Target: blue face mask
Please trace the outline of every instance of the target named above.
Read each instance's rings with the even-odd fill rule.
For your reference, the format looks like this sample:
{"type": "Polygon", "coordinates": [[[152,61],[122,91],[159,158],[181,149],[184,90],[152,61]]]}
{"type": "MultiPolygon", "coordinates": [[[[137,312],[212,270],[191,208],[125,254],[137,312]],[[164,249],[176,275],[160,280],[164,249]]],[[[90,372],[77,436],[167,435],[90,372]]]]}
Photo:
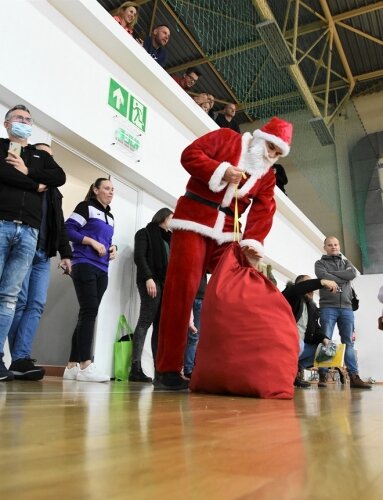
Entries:
{"type": "Polygon", "coordinates": [[[12,122],[11,127],[11,133],[13,136],[25,139],[31,136],[32,132],[32,126],[28,124],[17,122],[12,122]]]}

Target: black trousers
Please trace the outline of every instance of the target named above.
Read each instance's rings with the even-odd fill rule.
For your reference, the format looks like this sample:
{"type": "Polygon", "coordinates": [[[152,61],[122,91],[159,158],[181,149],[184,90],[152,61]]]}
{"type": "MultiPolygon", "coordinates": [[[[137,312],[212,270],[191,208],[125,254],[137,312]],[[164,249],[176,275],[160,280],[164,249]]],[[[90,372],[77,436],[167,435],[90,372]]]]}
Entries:
{"type": "Polygon", "coordinates": [[[159,281],[155,280],[157,291],[157,295],[154,299],[148,295],[145,282],[141,282],[137,284],[141,302],[139,317],[133,336],[133,346],[132,363],[137,368],[141,368],[141,358],[148,329],[153,323],[153,328],[151,341],[151,345],[154,363],[155,363],[158,343],[158,336],[163,286],[159,281]]]}
{"type": "Polygon", "coordinates": [[[73,266],[71,274],[80,308],[77,325],[73,334],[71,350],[69,362],[82,362],[92,359],[92,347],[94,331],[94,326],[100,304],[103,296],[108,284],[108,273],[90,264],[77,264],[73,266]]]}

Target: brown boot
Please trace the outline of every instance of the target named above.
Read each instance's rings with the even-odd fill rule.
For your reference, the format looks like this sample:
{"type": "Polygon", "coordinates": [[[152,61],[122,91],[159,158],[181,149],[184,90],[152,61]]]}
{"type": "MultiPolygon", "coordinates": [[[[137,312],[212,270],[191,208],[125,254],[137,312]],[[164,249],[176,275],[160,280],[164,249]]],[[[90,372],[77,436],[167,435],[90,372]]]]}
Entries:
{"type": "Polygon", "coordinates": [[[324,388],[327,387],[328,372],[319,372],[319,378],[318,387],[324,388]]]}
{"type": "Polygon", "coordinates": [[[372,387],[373,386],[365,382],[360,378],[358,373],[352,373],[354,374],[349,374],[350,380],[350,387],[352,388],[371,389],[372,387]]]}

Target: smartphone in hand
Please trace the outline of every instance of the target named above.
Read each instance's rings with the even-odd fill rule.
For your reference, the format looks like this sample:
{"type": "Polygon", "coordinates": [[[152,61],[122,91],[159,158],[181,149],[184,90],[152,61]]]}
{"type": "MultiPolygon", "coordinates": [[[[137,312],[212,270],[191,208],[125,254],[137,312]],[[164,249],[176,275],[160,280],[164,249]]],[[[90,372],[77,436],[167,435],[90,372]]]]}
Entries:
{"type": "Polygon", "coordinates": [[[21,144],[16,142],[10,141],[8,152],[10,152],[19,156],[21,155],[21,148],[22,148],[21,144]]]}

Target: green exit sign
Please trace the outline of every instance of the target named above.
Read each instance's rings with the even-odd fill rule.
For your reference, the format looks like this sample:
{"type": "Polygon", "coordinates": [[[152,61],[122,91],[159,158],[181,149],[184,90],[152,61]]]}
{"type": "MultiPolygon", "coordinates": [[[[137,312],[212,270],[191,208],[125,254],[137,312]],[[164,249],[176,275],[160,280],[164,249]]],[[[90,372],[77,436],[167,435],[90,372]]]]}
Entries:
{"type": "Polygon", "coordinates": [[[127,115],[128,104],[129,94],[126,89],[119,85],[116,81],[111,78],[110,81],[108,101],[108,104],[122,115],[126,117],[127,115]]]}
{"type": "Polygon", "coordinates": [[[126,118],[144,133],[146,129],[147,111],[147,107],[140,102],[137,98],[132,95],[123,87],[114,80],[115,79],[110,78],[109,92],[108,97],[108,104],[119,113],[126,118]]]}

